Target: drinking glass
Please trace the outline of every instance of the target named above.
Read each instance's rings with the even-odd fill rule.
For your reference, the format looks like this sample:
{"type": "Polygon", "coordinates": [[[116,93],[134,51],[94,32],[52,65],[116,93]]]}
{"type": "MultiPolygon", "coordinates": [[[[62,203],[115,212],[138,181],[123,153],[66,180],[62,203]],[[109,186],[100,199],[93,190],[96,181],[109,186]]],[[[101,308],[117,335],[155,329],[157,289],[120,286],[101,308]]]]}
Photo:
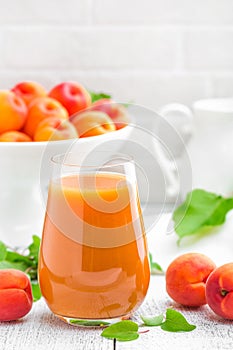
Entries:
{"type": "Polygon", "coordinates": [[[133,160],[123,155],[108,156],[107,152],[92,152],[89,156],[71,153],[63,155],[58,155],[52,158],[53,170],[50,183],[39,258],[39,281],[42,294],[50,310],[61,319],[73,325],[91,326],[106,325],[126,317],[138,308],[145,298],[149,284],[150,274],[147,245],[136,180],[135,167],[133,160]]]}

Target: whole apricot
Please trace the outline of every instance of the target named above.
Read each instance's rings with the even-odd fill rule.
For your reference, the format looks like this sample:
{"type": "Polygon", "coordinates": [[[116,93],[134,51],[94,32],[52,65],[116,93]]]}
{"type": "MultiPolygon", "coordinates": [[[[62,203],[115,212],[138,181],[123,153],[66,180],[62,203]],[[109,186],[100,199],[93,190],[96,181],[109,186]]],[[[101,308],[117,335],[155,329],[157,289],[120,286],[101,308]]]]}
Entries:
{"type": "Polygon", "coordinates": [[[206,304],[205,288],[207,279],[210,274],[216,267],[215,263],[208,257],[206,255],[198,253],[186,253],[176,258],[168,267],[166,274],[166,288],[167,292],[172,299],[177,302],[183,305],[190,306],[200,306],[206,304]]]}
{"type": "Polygon", "coordinates": [[[58,118],[52,118],[47,118],[41,121],[38,126],[35,132],[34,137],[34,141],[56,141],[60,140],[73,139],[78,137],[78,134],[75,128],[72,123],[67,120],[62,120],[58,118]]]}
{"type": "Polygon", "coordinates": [[[12,88],[12,91],[18,96],[22,98],[27,106],[34,100],[39,97],[44,97],[48,94],[47,93],[44,87],[38,83],[36,82],[30,81],[27,81],[19,83],[12,88]]]}
{"type": "Polygon", "coordinates": [[[0,90],[0,134],[8,131],[12,131],[12,130],[16,131],[20,130],[23,126],[26,120],[27,116],[27,108],[23,100],[14,93],[14,92],[6,90],[0,90]]]}
{"type": "Polygon", "coordinates": [[[101,135],[116,130],[116,128],[113,122],[109,116],[105,113],[97,111],[95,111],[89,110],[91,111],[86,111],[79,113],[71,118],[71,122],[75,127],[80,137],[85,137],[101,135]]]}
{"type": "Polygon", "coordinates": [[[93,110],[103,112],[109,115],[110,116],[113,103],[114,104],[116,103],[111,99],[103,98],[96,101],[90,106],[89,110],[93,110]]]}
{"type": "Polygon", "coordinates": [[[206,283],[206,299],[208,304],[213,311],[218,315],[226,319],[233,320],[233,263],[227,263],[215,269],[209,276],[206,283]]]}
{"type": "Polygon", "coordinates": [[[66,109],[57,101],[54,99],[47,97],[40,97],[42,98],[38,98],[31,103],[28,110],[28,115],[25,126],[23,131],[27,134],[32,138],[33,138],[38,125],[44,119],[51,117],[55,117],[64,120],[68,119],[68,113],[66,109]]]}
{"type": "Polygon", "coordinates": [[[61,103],[67,110],[70,116],[76,113],[89,107],[91,103],[91,97],[88,91],[80,84],[76,82],[70,81],[72,82],[64,82],[57,85],[49,92],[49,96],[55,99],[61,103]]]}
{"type": "Polygon", "coordinates": [[[129,124],[130,119],[126,108],[121,104],[115,103],[113,100],[109,99],[100,99],[93,103],[91,107],[90,108],[91,110],[100,111],[106,113],[113,121],[117,130],[122,128],[129,124]]]}
{"type": "Polygon", "coordinates": [[[0,270],[0,321],[11,321],[16,320],[28,314],[32,307],[33,302],[32,291],[30,281],[26,274],[21,271],[13,269],[6,269],[4,270],[0,270]]]}
{"type": "Polygon", "coordinates": [[[26,134],[22,132],[18,131],[9,131],[0,135],[0,142],[29,142],[33,140],[26,134]]]}

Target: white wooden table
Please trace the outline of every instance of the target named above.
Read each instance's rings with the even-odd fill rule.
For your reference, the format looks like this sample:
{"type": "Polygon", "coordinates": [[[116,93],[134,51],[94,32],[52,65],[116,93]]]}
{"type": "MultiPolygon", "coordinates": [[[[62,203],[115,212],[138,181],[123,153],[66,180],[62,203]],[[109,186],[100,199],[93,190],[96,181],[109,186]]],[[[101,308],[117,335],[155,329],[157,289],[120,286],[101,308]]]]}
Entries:
{"type": "MultiPolygon", "coordinates": [[[[217,316],[206,306],[196,309],[183,308],[173,302],[168,297],[165,290],[165,276],[152,276],[149,291],[146,300],[134,316],[133,320],[140,323],[140,315],[157,315],[165,311],[167,307],[172,307],[182,312],[189,322],[198,326],[194,331],[187,333],[171,333],[163,331],[158,327],[146,328],[150,331],[140,335],[138,340],[123,343],[117,341],[116,350],[146,350],[186,349],[193,350],[201,349],[222,350],[233,349],[233,322],[221,319],[217,316]]],[[[41,300],[34,304],[32,311],[22,320],[0,324],[0,350],[113,350],[113,341],[100,337],[101,329],[83,329],[67,325],[51,314],[44,301],[41,300]]],[[[148,234],[149,249],[153,254],[154,260],[166,268],[174,257],[188,251],[202,252],[208,255],[219,265],[233,260],[233,215],[229,216],[226,224],[218,231],[199,240],[194,239],[178,248],[175,234],[166,234],[166,230],[169,220],[169,214],[164,214],[148,234]]],[[[153,207],[145,218],[146,223],[153,222],[155,217],[153,207]]]]}

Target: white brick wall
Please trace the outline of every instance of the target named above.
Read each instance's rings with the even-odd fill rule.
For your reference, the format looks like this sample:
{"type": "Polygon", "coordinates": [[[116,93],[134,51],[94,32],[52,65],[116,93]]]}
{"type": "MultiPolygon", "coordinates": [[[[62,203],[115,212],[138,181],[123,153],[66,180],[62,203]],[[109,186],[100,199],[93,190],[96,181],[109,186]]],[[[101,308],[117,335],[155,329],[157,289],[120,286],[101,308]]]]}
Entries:
{"type": "Polygon", "coordinates": [[[215,24],[232,24],[233,20],[233,2],[230,0],[168,0],[144,0],[143,2],[140,0],[94,0],[94,22],[100,24],[123,24],[127,25],[138,24],[142,25],[153,24],[187,24],[200,25],[215,24]]]}
{"type": "MultiPolygon", "coordinates": [[[[77,80],[91,90],[111,92],[116,101],[127,102],[131,101],[155,109],[169,102],[180,102],[190,105],[195,100],[206,97],[219,96],[233,96],[233,0],[88,0],[0,0],[0,88],[9,88],[22,80],[36,80],[49,89],[57,83],[67,80],[77,80]]],[[[154,201],[158,201],[158,188],[152,190],[154,201]]],[[[141,159],[146,158],[142,152],[141,159]]],[[[158,186],[156,180],[153,186],[158,186]]]]}
{"type": "Polygon", "coordinates": [[[100,90],[112,93],[116,100],[131,101],[154,108],[169,102],[176,101],[190,104],[198,98],[213,96],[233,96],[233,0],[143,0],[74,0],[41,0],[37,2],[29,0],[0,0],[0,88],[7,88],[22,80],[37,80],[49,88],[54,84],[62,80],[77,79],[91,89],[100,90]]]}
{"type": "Polygon", "coordinates": [[[184,34],[184,51],[185,63],[184,65],[186,69],[206,71],[227,71],[225,70],[233,71],[233,28],[224,29],[220,28],[214,28],[210,29],[187,30],[184,34]]]}
{"type": "Polygon", "coordinates": [[[66,1],[54,0],[42,0],[38,1],[24,0],[6,0],[8,1],[0,0],[0,22],[4,24],[14,25],[18,24],[23,25],[47,24],[45,23],[53,24],[84,25],[89,22],[91,8],[90,7],[91,2],[88,0],[70,0],[66,1]]]}
{"type": "Polygon", "coordinates": [[[69,69],[119,69],[144,69],[171,70],[175,68],[177,59],[176,47],[178,40],[177,34],[170,30],[166,30],[145,29],[142,31],[137,28],[124,29],[118,28],[98,28],[94,30],[91,28],[86,29],[66,28],[51,28],[43,26],[44,27],[31,27],[29,32],[28,28],[5,29],[5,49],[3,53],[3,58],[6,68],[24,68],[27,63],[27,68],[42,69],[49,69],[53,70],[58,68],[69,69]]]}

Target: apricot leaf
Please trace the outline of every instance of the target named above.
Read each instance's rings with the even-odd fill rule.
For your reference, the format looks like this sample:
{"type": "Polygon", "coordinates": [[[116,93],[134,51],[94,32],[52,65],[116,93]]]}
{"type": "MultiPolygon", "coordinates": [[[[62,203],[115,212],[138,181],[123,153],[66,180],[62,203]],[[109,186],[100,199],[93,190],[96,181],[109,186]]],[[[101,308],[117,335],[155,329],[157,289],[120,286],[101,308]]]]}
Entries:
{"type": "Polygon", "coordinates": [[[42,294],[41,296],[41,291],[38,283],[36,282],[31,282],[32,289],[33,299],[34,302],[38,301],[41,298],[42,294]]]}
{"type": "Polygon", "coordinates": [[[161,314],[160,315],[152,317],[140,316],[142,320],[146,326],[160,326],[163,322],[164,316],[165,315],[161,314]]]}
{"type": "Polygon", "coordinates": [[[11,251],[8,250],[7,252],[6,259],[7,261],[14,262],[22,262],[22,261],[26,263],[27,265],[30,264],[31,264],[31,262],[30,258],[21,254],[17,252],[11,251]]]}
{"type": "Polygon", "coordinates": [[[201,189],[196,189],[188,194],[183,204],[182,204],[174,211],[173,215],[173,219],[175,226],[175,230],[179,238],[179,242],[183,237],[192,235],[200,232],[203,228],[207,227],[218,226],[224,223],[226,219],[226,215],[233,207],[233,198],[225,198],[220,195],[215,194],[201,189]]]}
{"type": "Polygon", "coordinates": [[[16,269],[24,272],[26,270],[27,266],[24,262],[11,262],[6,260],[2,260],[1,262],[0,260],[0,267],[1,271],[3,269],[16,269]]]}
{"type": "Polygon", "coordinates": [[[189,324],[183,315],[179,312],[175,310],[171,309],[167,309],[166,312],[166,320],[160,325],[161,329],[166,331],[173,332],[188,332],[193,330],[197,327],[194,325],[189,324]]]}
{"type": "Polygon", "coordinates": [[[97,92],[89,91],[89,93],[91,96],[92,103],[93,103],[101,99],[111,99],[111,95],[107,94],[103,92],[97,92]]]}
{"type": "Polygon", "coordinates": [[[163,275],[164,273],[164,272],[162,268],[158,263],[153,261],[153,258],[151,253],[149,253],[149,254],[150,270],[152,275],[158,275],[156,274],[163,275]]]}
{"type": "Polygon", "coordinates": [[[29,257],[35,259],[37,261],[38,261],[38,257],[40,245],[40,238],[38,236],[34,235],[31,237],[33,238],[33,242],[29,245],[28,250],[29,248],[29,257]]]}
{"type": "Polygon", "coordinates": [[[0,261],[4,260],[6,257],[7,253],[7,249],[6,245],[2,242],[0,242],[0,261]]]}
{"type": "Polygon", "coordinates": [[[70,318],[69,323],[72,324],[80,326],[95,327],[101,326],[99,327],[103,326],[106,326],[110,324],[110,323],[105,321],[99,320],[83,320],[75,319],[71,319],[70,318]]]}
{"type": "Polygon", "coordinates": [[[138,326],[136,323],[129,320],[124,320],[113,324],[102,331],[101,336],[112,339],[116,339],[118,341],[129,341],[137,339],[139,337],[138,330],[138,326]]]}
{"type": "Polygon", "coordinates": [[[29,246],[24,252],[20,252],[7,247],[4,243],[0,241],[0,269],[6,269],[8,268],[17,269],[27,273],[32,281],[37,281],[38,259],[39,250],[40,244],[40,238],[37,236],[33,236],[33,242],[29,246]]]}
{"type": "MultiPolygon", "coordinates": [[[[179,312],[175,310],[168,308],[166,311],[166,317],[162,314],[152,317],[140,316],[144,323],[142,326],[146,325],[147,327],[160,326],[161,330],[172,332],[188,332],[194,330],[196,326],[188,323],[184,316],[179,312]]],[[[138,338],[140,334],[148,332],[148,330],[139,332],[137,323],[133,322],[129,320],[124,320],[109,326],[101,332],[101,336],[111,339],[122,341],[129,341],[134,340],[138,338]]]]}

